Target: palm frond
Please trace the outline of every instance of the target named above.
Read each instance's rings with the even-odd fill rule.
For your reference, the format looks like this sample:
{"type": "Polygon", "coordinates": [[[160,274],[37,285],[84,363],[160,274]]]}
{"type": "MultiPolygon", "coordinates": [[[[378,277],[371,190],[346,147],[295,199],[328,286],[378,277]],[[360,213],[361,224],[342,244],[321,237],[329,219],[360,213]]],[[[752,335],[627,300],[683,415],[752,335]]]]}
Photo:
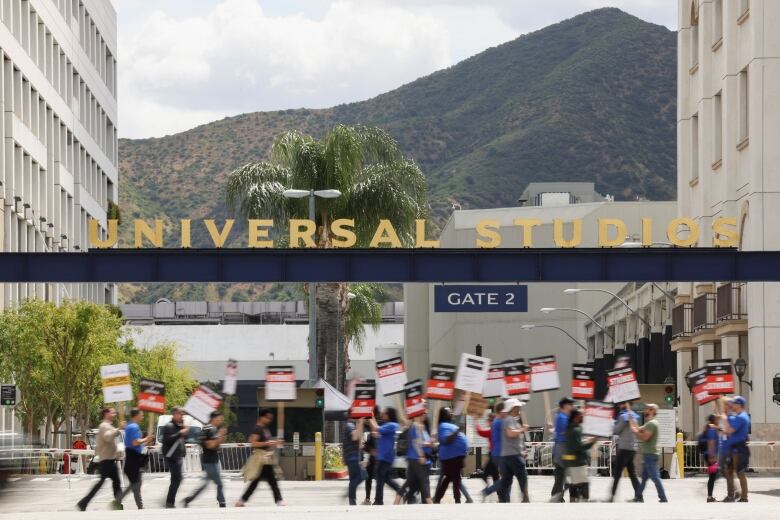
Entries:
{"type": "Polygon", "coordinates": [[[382,306],[376,299],[384,294],[384,288],[381,284],[369,283],[362,284],[352,284],[348,286],[348,292],[354,295],[349,301],[344,316],[344,335],[347,343],[352,345],[356,352],[361,353],[364,347],[366,336],[365,325],[368,324],[377,332],[382,321],[382,306]]]}
{"type": "Polygon", "coordinates": [[[286,199],[283,195],[284,190],[290,186],[293,176],[291,170],[285,167],[265,162],[247,164],[231,173],[228,177],[225,190],[227,204],[236,214],[249,219],[260,218],[283,219],[287,218],[292,208],[290,199],[286,199]]]}

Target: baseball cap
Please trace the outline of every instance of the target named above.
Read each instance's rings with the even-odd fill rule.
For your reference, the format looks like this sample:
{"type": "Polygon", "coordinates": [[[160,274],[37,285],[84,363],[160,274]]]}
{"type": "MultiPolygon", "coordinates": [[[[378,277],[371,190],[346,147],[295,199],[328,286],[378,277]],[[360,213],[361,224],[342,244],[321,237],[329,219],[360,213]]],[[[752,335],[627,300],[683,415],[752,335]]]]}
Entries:
{"type": "Polygon", "coordinates": [[[744,407],[746,404],[746,400],[744,397],[740,396],[734,396],[730,401],[731,403],[739,405],[744,407]]]}
{"type": "Polygon", "coordinates": [[[560,399],[558,404],[560,408],[561,407],[565,405],[567,405],[574,404],[575,402],[571,398],[567,396],[560,399]]]}
{"type": "Polygon", "coordinates": [[[521,407],[524,405],[519,400],[514,398],[511,398],[506,400],[503,404],[502,410],[503,412],[507,412],[517,407],[521,407]]]}

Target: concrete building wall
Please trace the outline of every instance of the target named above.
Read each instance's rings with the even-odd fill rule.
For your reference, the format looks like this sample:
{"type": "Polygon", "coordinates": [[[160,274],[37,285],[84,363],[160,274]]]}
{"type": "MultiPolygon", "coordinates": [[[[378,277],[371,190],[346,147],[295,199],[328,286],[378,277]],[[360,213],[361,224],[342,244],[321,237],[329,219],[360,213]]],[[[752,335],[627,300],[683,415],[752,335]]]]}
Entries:
{"type": "MultiPolygon", "coordinates": [[[[721,216],[736,218],[741,237],[741,250],[780,250],[780,232],[777,227],[780,216],[780,172],[776,169],[780,156],[780,102],[777,96],[780,79],[780,36],[776,29],[780,21],[780,2],[773,0],[679,0],[678,181],[679,213],[703,223],[699,246],[711,245],[710,221],[721,216]]],[[[771,401],[771,382],[780,364],[780,283],[752,283],[747,286],[747,325],[744,330],[701,342],[693,341],[688,349],[704,352],[709,349],[724,350],[749,361],[746,379],[753,380],[753,389],[741,388],[748,398],[756,438],[780,435],[780,408],[771,401]]],[[[695,297],[718,280],[694,284],[683,284],[678,288],[682,299],[695,297]]]]}
{"type": "MultiPolygon", "coordinates": [[[[577,308],[593,315],[606,303],[608,297],[597,293],[563,294],[565,288],[592,287],[618,290],[623,284],[528,284],[528,313],[436,313],[433,306],[434,284],[405,284],[405,344],[410,377],[425,379],[431,362],[456,364],[462,352],[474,353],[476,344],[483,345],[483,355],[499,362],[508,359],[553,354],[558,358],[562,382],[561,391],[551,393],[553,402],[570,391],[571,364],[588,361],[588,354],[561,331],[542,327],[529,331],[521,329],[523,324],[554,325],[565,330],[587,348],[586,317],[573,312],[561,311],[548,314],[540,312],[542,307],[577,308]]],[[[477,237],[476,224],[483,220],[497,220],[501,226],[502,241],[500,248],[522,247],[522,229],[513,223],[516,218],[539,218],[543,224],[534,229],[534,247],[555,247],[553,236],[553,219],[568,221],[582,219],[582,247],[596,247],[598,243],[598,219],[615,218],[626,221],[628,236],[641,234],[641,218],[652,218],[656,224],[653,234],[653,241],[666,241],[666,224],[675,217],[676,202],[601,202],[565,206],[505,208],[454,212],[441,234],[441,248],[473,248],[477,237]]],[[[531,399],[527,412],[530,423],[542,426],[545,415],[542,398],[531,399]]],[[[567,238],[571,230],[566,226],[565,231],[567,238]]]]}
{"type": "MultiPolygon", "coordinates": [[[[98,219],[101,239],[106,237],[106,213],[110,201],[117,201],[118,174],[116,80],[116,14],[109,0],[14,0],[0,2],[0,109],[4,118],[0,130],[0,198],[2,202],[3,252],[39,252],[86,251],[88,247],[88,221],[98,219]]],[[[55,301],[64,298],[114,302],[114,285],[106,284],[4,284],[3,305],[34,297],[55,301]]]]}

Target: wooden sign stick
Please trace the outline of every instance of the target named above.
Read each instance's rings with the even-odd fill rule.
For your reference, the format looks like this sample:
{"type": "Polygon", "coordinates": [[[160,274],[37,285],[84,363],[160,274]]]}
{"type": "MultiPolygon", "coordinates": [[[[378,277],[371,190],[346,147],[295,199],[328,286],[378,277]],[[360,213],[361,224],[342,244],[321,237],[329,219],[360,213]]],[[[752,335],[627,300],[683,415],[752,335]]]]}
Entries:
{"type": "Polygon", "coordinates": [[[280,440],[284,440],[285,420],[285,408],[284,401],[277,401],[277,438],[280,440]]]}

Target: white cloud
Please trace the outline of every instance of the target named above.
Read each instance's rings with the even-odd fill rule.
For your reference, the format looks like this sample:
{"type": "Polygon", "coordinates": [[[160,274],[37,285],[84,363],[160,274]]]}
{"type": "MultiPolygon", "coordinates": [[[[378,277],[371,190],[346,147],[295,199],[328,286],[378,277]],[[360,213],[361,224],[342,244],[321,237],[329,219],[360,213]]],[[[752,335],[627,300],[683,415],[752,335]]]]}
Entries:
{"type": "Polygon", "coordinates": [[[520,35],[596,7],[614,5],[661,24],[661,14],[673,20],[676,13],[675,0],[493,0],[482,2],[460,0],[299,0],[168,0],[159,3],[146,0],[114,0],[119,18],[120,135],[127,137],[146,137],[178,132],[229,115],[254,111],[304,107],[317,108],[366,99],[453,64],[462,59],[520,35]]]}

